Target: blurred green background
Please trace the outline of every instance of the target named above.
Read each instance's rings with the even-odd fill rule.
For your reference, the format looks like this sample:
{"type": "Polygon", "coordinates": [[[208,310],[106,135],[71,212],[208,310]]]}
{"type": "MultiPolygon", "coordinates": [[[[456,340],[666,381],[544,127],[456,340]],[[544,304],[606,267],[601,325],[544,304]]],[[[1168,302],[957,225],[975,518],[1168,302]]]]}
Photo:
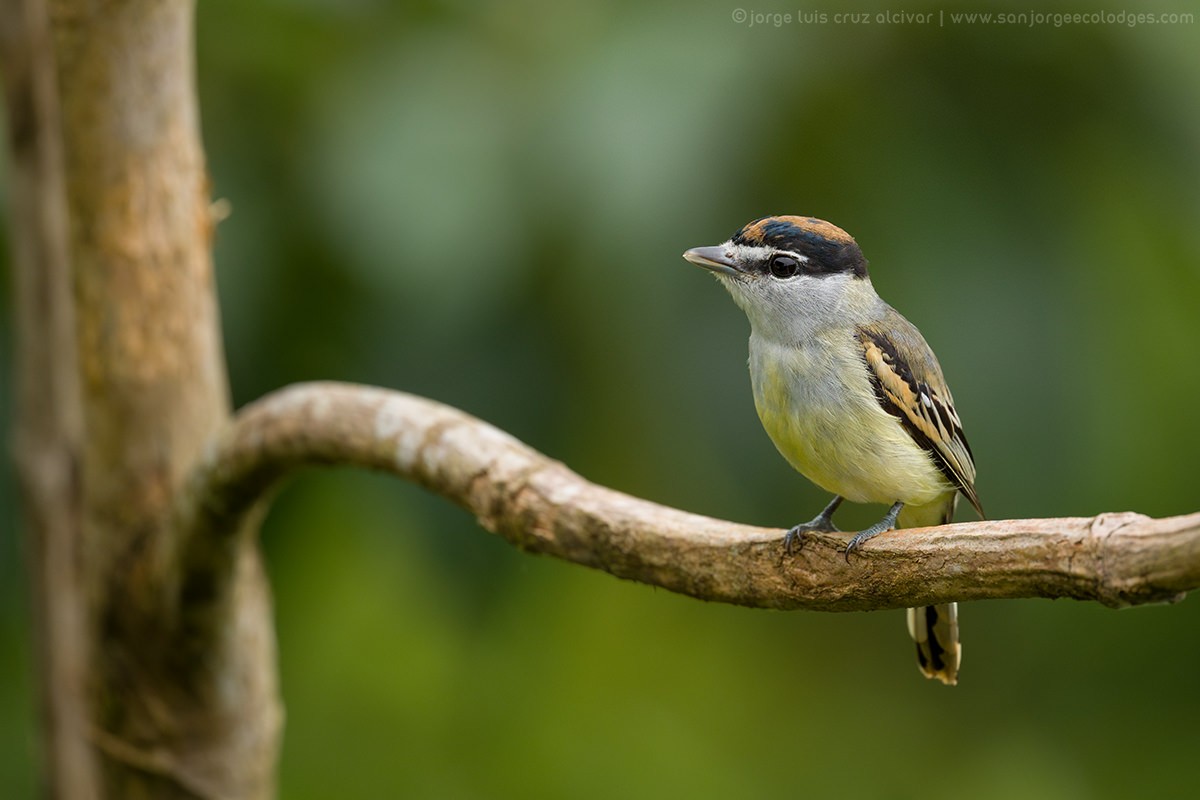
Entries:
{"type": "MultiPolygon", "coordinates": [[[[865,249],[878,291],[923,329],[945,368],[978,460],[980,496],[993,517],[1070,516],[1128,509],[1161,516],[1200,510],[1197,482],[1200,300],[1200,25],[952,25],[958,5],[904,4],[903,11],[933,13],[933,24],[834,24],[832,14],[900,9],[863,2],[770,8],[742,3],[384,2],[380,0],[206,1],[198,9],[198,80],[214,193],[232,204],[216,253],[232,388],[238,405],[291,381],[324,378],[372,383],[428,395],[481,416],[602,484],[701,513],[779,528],[809,517],[827,500],[775,454],[753,411],[745,364],[748,323],[717,284],[678,256],[687,247],[720,242],[747,220],[773,212],[817,215],[847,228],[865,249]],[[791,14],[782,24],[734,22],[736,9],[791,14]],[[827,13],[827,23],[797,22],[798,11],[827,13]]],[[[288,724],[280,774],[283,798],[805,796],[1032,798],[1195,796],[1200,702],[1200,602],[1115,612],[1090,603],[1036,601],[975,603],[963,607],[964,673],[953,691],[919,677],[900,611],[849,615],[768,612],[706,604],[514,550],[445,502],[396,481],[354,472],[312,472],[280,495],[263,533],[275,589],[288,724]]],[[[32,682],[20,542],[6,534],[0,547],[0,797],[29,797],[34,788],[32,682]]],[[[9,281],[4,280],[0,354],[5,421],[11,404],[9,281]]],[[[11,465],[0,474],[2,529],[18,527],[11,465]]],[[[877,519],[882,508],[846,508],[838,521],[853,528],[877,519]]],[[[1187,10],[1168,0],[1147,11],[1187,10]]]]}

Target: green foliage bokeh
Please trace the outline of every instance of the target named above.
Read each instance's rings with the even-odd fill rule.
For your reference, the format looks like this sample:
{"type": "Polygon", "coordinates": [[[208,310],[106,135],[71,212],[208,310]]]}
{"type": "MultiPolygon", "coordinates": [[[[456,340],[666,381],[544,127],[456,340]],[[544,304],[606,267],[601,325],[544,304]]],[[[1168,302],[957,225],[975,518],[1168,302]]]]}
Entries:
{"type": "MultiPolygon", "coordinates": [[[[904,7],[933,17],[930,23],[835,24],[833,13],[888,11],[875,4],[776,9],[789,19],[735,22],[740,0],[724,4],[489,2],[206,2],[198,8],[198,82],[214,193],[233,207],[218,233],[216,258],[233,395],[238,405],[292,381],[327,378],[378,384],[430,396],[479,415],[602,484],[701,513],[780,528],[812,515],[826,500],[777,456],[755,418],[745,367],[746,320],[713,281],[678,257],[686,247],[720,242],[745,221],[773,212],[823,216],[858,237],[879,292],[921,328],[940,356],[978,460],[980,495],[992,517],[1073,516],[1128,509],[1159,516],[1196,511],[1200,308],[1200,24],[951,24],[960,5],[904,7]]],[[[963,607],[964,673],[953,691],[919,678],[900,612],[845,615],[766,612],[705,604],[513,550],[450,505],[396,481],[352,472],[312,473],[283,492],[263,531],[276,596],[287,726],[281,777],[282,797],[652,797],[813,796],[1086,798],[1194,795],[1200,615],[1195,602],[1118,612],[1074,602],[984,602],[963,607]]],[[[19,541],[6,535],[0,548],[0,796],[29,796],[34,788],[32,679],[19,541]]],[[[18,526],[11,466],[4,465],[0,496],[4,530],[18,526]]],[[[870,523],[882,508],[845,508],[844,528],[870,523]]],[[[1,375],[11,376],[11,325],[0,332],[1,375]]]]}

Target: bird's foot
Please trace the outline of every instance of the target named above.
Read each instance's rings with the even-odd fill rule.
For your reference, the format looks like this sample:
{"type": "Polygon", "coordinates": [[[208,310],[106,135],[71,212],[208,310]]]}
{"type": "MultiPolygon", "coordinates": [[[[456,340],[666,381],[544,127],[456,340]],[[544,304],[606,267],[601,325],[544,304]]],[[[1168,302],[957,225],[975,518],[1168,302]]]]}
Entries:
{"type": "Polygon", "coordinates": [[[787,555],[803,550],[805,534],[811,532],[841,532],[833,522],[832,515],[842,501],[841,496],[837,496],[815,517],[810,521],[796,525],[789,530],[784,538],[784,550],[787,555]]]}
{"type": "Polygon", "coordinates": [[[806,534],[812,532],[841,532],[830,522],[827,527],[815,520],[797,525],[789,529],[784,538],[784,551],[788,555],[801,551],[805,544],[806,534]]]}
{"type": "Polygon", "coordinates": [[[883,533],[893,530],[896,526],[897,517],[903,506],[903,502],[896,502],[889,510],[883,519],[855,535],[846,546],[845,557],[848,563],[851,554],[856,551],[867,541],[883,533]]]}

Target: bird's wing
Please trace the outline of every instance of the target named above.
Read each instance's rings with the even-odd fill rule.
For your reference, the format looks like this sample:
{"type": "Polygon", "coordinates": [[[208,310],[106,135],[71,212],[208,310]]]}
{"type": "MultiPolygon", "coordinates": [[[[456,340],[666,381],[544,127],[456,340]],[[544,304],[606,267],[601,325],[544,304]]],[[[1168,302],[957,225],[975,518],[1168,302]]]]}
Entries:
{"type": "Polygon", "coordinates": [[[898,313],[889,308],[887,316],[879,322],[859,327],[858,332],[869,376],[878,400],[884,410],[898,419],[917,444],[931,454],[939,468],[949,481],[958,488],[982,517],[984,513],[974,487],[976,472],[972,453],[964,434],[960,420],[936,359],[918,330],[898,313]]]}

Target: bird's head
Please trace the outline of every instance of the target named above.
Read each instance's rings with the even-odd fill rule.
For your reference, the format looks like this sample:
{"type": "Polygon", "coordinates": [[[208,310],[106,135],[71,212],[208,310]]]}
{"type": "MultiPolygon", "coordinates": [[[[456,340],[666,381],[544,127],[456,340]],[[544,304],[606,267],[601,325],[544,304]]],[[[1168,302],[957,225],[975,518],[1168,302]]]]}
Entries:
{"type": "Polygon", "coordinates": [[[831,324],[842,314],[857,311],[861,305],[876,299],[868,274],[868,264],[855,240],[839,227],[819,219],[797,216],[771,216],[756,220],[742,227],[730,239],[719,245],[689,249],[682,255],[687,261],[712,271],[746,313],[755,332],[775,338],[794,339],[814,323],[831,324]]]}

